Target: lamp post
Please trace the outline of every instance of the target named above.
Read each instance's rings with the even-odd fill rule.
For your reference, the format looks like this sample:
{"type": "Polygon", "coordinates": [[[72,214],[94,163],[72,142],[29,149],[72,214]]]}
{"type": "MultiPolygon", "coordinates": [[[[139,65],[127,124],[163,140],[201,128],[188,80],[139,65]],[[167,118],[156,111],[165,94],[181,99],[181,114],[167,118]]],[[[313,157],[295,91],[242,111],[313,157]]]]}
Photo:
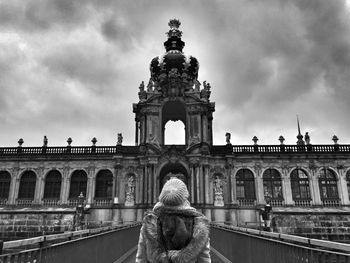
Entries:
{"type": "Polygon", "coordinates": [[[84,202],[85,198],[82,191],[78,197],[78,203],[76,209],[76,227],[79,231],[81,229],[83,220],[84,218],[84,202]]]}

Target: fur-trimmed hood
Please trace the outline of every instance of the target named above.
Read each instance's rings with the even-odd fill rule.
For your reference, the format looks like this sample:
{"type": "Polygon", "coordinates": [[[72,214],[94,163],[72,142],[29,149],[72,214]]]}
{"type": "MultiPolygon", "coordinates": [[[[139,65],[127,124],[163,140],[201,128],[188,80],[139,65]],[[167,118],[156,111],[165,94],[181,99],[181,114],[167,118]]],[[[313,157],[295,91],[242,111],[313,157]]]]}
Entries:
{"type": "Polygon", "coordinates": [[[207,245],[209,238],[209,222],[205,216],[194,209],[180,210],[162,207],[158,207],[154,211],[146,213],[143,222],[143,231],[147,249],[147,257],[150,262],[168,262],[179,263],[196,262],[199,255],[207,245]],[[169,245],[169,240],[164,240],[168,237],[165,234],[164,226],[161,221],[162,218],[168,216],[175,217],[175,221],[180,223],[176,223],[177,228],[182,228],[181,230],[177,229],[175,234],[173,236],[177,235],[178,241],[176,244],[184,244],[181,248],[175,249],[169,245]],[[187,229],[183,226],[190,221],[191,223],[191,227],[187,229]],[[192,232],[187,237],[188,229],[192,232]],[[185,221],[183,225],[181,219],[185,221]]]}

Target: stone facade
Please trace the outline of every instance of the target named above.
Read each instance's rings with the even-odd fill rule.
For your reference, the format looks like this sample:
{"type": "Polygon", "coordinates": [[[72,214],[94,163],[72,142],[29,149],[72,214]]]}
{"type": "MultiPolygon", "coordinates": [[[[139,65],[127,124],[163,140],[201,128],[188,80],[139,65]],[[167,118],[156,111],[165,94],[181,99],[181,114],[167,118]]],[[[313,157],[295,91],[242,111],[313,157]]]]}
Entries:
{"type": "Polygon", "coordinates": [[[47,225],[60,226],[52,229],[63,231],[73,224],[73,216],[81,201],[84,208],[86,221],[91,225],[112,224],[141,220],[145,211],[153,207],[165,181],[172,176],[178,177],[186,183],[189,189],[191,203],[213,221],[243,226],[257,227],[261,223],[260,210],[266,203],[266,198],[270,199],[273,210],[273,226],[275,230],[307,235],[308,229],[314,233],[318,228],[324,234],[323,224],[336,218],[338,223],[329,227],[331,233],[337,227],[347,232],[347,217],[349,213],[350,145],[338,145],[336,139],[332,145],[313,145],[303,142],[299,131],[297,145],[284,145],[282,136],[280,145],[258,145],[256,136],[253,145],[231,145],[230,134],[226,133],[226,145],[213,145],[212,135],[213,131],[212,123],[215,104],[210,101],[211,87],[207,82],[200,83],[197,79],[199,62],[193,57],[185,55],[182,51],[184,44],[181,40],[181,33],[178,29],[179,23],[173,20],[165,44],[167,53],[153,59],[151,63],[151,78],[147,86],[142,82],[139,88],[139,102],[132,105],[135,116],[135,146],[124,146],[122,134],[118,134],[117,146],[96,146],[96,137],[92,141],[92,146],[71,147],[72,139],[68,138],[66,147],[48,147],[48,141],[41,147],[22,147],[23,140],[19,140],[19,147],[0,148],[0,223],[5,231],[10,231],[10,226],[25,214],[39,222],[54,216],[56,224],[49,220],[47,225]],[[179,120],[185,125],[185,145],[164,145],[165,123],[179,120]],[[320,222],[321,228],[317,225],[310,222],[320,222]],[[81,192],[84,200],[78,198],[81,192]]]}

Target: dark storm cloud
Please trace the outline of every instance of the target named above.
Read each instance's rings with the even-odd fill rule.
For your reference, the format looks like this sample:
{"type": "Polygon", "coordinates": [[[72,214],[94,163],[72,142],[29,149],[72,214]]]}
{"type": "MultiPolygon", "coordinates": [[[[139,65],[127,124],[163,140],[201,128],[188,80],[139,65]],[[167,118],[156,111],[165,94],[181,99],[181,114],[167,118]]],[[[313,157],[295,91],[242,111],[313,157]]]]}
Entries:
{"type": "Polygon", "coordinates": [[[214,115],[214,143],[224,143],[226,130],[232,132],[232,142],[240,144],[251,143],[251,138],[256,134],[260,139],[260,143],[276,143],[279,135],[284,135],[287,143],[295,143],[296,130],[295,115],[300,114],[303,132],[309,130],[313,143],[329,143],[334,132],[349,144],[350,123],[347,119],[347,114],[350,110],[350,94],[349,90],[350,76],[350,12],[345,6],[345,1],[314,0],[220,1],[204,0],[156,1],[68,0],[0,1],[0,87],[2,94],[0,98],[0,120],[13,132],[0,134],[0,144],[13,145],[19,137],[26,136],[25,142],[34,145],[41,142],[43,133],[47,133],[51,144],[64,144],[67,137],[72,136],[75,144],[89,144],[92,137],[96,136],[101,144],[114,144],[116,132],[123,132],[126,145],[133,143],[133,116],[131,102],[137,102],[138,86],[142,80],[148,81],[150,59],[164,52],[163,43],[166,39],[167,24],[170,18],[177,17],[182,23],[183,39],[186,43],[184,51],[197,57],[200,63],[199,81],[207,80],[212,86],[212,101],[216,101],[216,111],[214,115]]]}
{"type": "Polygon", "coordinates": [[[5,26],[14,27],[19,30],[32,31],[48,30],[55,26],[69,26],[71,27],[84,22],[85,18],[87,18],[87,14],[89,7],[89,5],[78,0],[52,0],[48,1],[44,0],[26,1],[12,0],[14,1],[4,1],[0,2],[0,25],[5,26]]]}

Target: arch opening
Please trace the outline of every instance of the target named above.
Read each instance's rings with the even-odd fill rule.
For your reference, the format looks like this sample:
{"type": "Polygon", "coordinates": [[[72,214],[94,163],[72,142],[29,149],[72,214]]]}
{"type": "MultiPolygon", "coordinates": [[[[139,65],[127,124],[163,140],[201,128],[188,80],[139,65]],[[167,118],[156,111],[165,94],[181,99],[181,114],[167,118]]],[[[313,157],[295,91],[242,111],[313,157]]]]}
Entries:
{"type": "Polygon", "coordinates": [[[185,144],[186,140],[186,111],[185,106],[182,102],[178,101],[168,101],[163,105],[162,112],[162,144],[185,144]],[[166,139],[164,138],[166,134],[166,139]]]}
{"type": "Polygon", "coordinates": [[[96,177],[95,197],[95,198],[100,199],[106,198],[107,199],[111,199],[112,197],[113,177],[113,175],[111,171],[107,170],[103,170],[99,171],[96,177]]]}
{"type": "Polygon", "coordinates": [[[82,194],[83,192],[84,197],[86,197],[87,183],[87,175],[85,171],[81,170],[77,170],[75,171],[74,171],[71,177],[70,187],[70,191],[69,198],[72,199],[77,199],[81,192],[82,194]]]}
{"type": "Polygon", "coordinates": [[[9,195],[9,192],[11,180],[11,176],[9,172],[5,171],[0,171],[0,199],[8,199],[9,195]]]}
{"type": "Polygon", "coordinates": [[[159,192],[162,190],[163,186],[167,180],[168,181],[171,177],[176,177],[183,181],[186,185],[190,193],[189,184],[189,178],[187,170],[182,164],[178,163],[169,163],[162,168],[160,172],[159,179],[159,192]]]}
{"type": "Polygon", "coordinates": [[[165,124],[164,131],[164,144],[167,145],[173,144],[176,145],[185,145],[185,126],[183,122],[181,121],[169,121],[165,124]]]}
{"type": "Polygon", "coordinates": [[[60,199],[61,185],[62,177],[60,172],[56,170],[53,170],[48,173],[45,180],[44,193],[44,199],[60,199]]]}
{"type": "Polygon", "coordinates": [[[20,183],[20,184],[18,196],[19,199],[28,199],[32,200],[34,199],[36,183],[36,176],[35,172],[31,171],[27,171],[21,176],[20,183]]]}

